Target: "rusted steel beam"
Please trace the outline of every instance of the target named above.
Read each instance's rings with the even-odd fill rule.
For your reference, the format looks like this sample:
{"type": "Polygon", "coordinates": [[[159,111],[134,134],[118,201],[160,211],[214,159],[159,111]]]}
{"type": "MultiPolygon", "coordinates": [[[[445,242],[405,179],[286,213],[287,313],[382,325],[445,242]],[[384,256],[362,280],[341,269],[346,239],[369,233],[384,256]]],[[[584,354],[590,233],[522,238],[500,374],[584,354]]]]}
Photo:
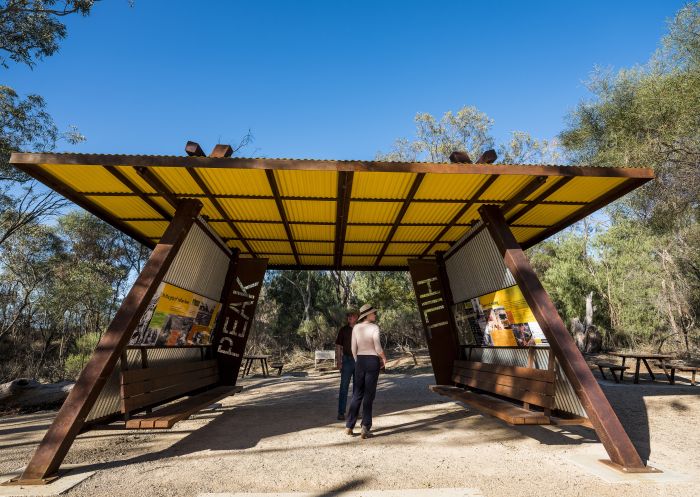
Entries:
{"type": "Polygon", "coordinates": [[[525,242],[522,248],[527,249],[557,233],[565,228],[589,215],[637,188],[647,182],[647,179],[627,179],[615,188],[603,195],[598,199],[579,210],[525,242]]]}
{"type": "Polygon", "coordinates": [[[453,365],[454,361],[459,359],[459,350],[457,333],[449,304],[448,283],[436,260],[409,259],[408,263],[419,312],[423,326],[436,383],[440,385],[453,385],[452,376],[453,365]]]}
{"type": "Polygon", "coordinates": [[[345,241],[353,179],[353,172],[339,172],[338,176],[336,220],[335,244],[334,249],[334,264],[337,270],[341,268],[345,241]]]}
{"type": "Polygon", "coordinates": [[[229,215],[224,209],[220,202],[215,198],[206,184],[199,174],[199,172],[192,168],[187,168],[187,171],[200,188],[205,194],[219,214],[225,221],[229,227],[251,255],[255,257],[256,255],[249,243],[244,237],[234,222],[228,219],[229,215]]]}
{"type": "MultiPolygon", "coordinates": [[[[527,183],[506,202],[500,206],[493,206],[500,210],[505,215],[517,205],[526,199],[526,197],[530,195],[545,183],[546,178],[541,176],[533,178],[527,183]]],[[[450,247],[451,253],[455,253],[460,248],[467,244],[472,239],[480,233],[485,227],[483,224],[478,226],[465,238],[456,242],[450,247]]]]}
{"type": "Polygon", "coordinates": [[[570,335],[556,308],[537,277],[526,256],[510,230],[502,212],[496,206],[482,206],[479,210],[483,222],[503,257],[506,265],[515,279],[569,381],[581,402],[594,428],[610,457],[612,462],[629,470],[639,470],[645,466],[619,420],[570,335]]]}
{"type": "Polygon", "coordinates": [[[530,203],[528,204],[514,215],[508,218],[508,223],[511,225],[535,207],[545,201],[550,196],[568,183],[574,178],[571,177],[566,177],[557,181],[542,193],[530,203]]]}
{"type": "Polygon", "coordinates": [[[135,167],[136,172],[161,196],[174,208],[177,209],[178,205],[178,199],[162,181],[156,175],[150,168],[142,167],[135,167]]]}
{"type": "Polygon", "coordinates": [[[490,149],[482,153],[480,157],[477,159],[476,163],[479,164],[490,164],[494,163],[497,159],[497,155],[495,151],[496,150],[490,149]]]}
{"type": "Polygon", "coordinates": [[[206,155],[203,150],[201,146],[196,142],[192,141],[188,141],[186,144],[185,151],[188,156],[193,156],[202,157],[206,155]]]}
{"type": "Polygon", "coordinates": [[[270,188],[273,194],[275,202],[279,212],[286,233],[297,265],[301,265],[300,257],[297,250],[295,242],[286,213],[283,203],[281,199],[277,183],[274,174],[274,170],[265,170],[270,188]]]}
{"type": "Polygon", "coordinates": [[[419,257],[422,258],[429,254],[430,250],[436,245],[449,230],[450,228],[454,227],[459,220],[479,199],[498,178],[498,175],[493,175],[488,178],[485,181],[479,188],[472,197],[453,217],[447,225],[440,232],[419,257]]]}
{"type": "MultiPolygon", "coordinates": [[[[214,196],[221,199],[233,199],[274,200],[274,196],[270,195],[257,195],[235,194],[218,193],[214,196]]],[[[305,200],[325,202],[336,202],[337,198],[331,197],[305,196],[298,196],[280,195],[281,200],[305,200]]],[[[132,192],[81,192],[82,195],[115,197],[133,197],[142,195],[132,192]]],[[[452,204],[459,201],[458,199],[418,198],[414,198],[412,203],[421,204],[441,204],[448,203],[452,204]]],[[[396,203],[401,201],[401,199],[389,198],[353,198],[352,202],[362,203],[367,202],[396,203]]],[[[587,205],[587,202],[575,201],[549,201],[545,200],[540,203],[551,205],[565,205],[580,206],[587,205]]],[[[178,198],[189,198],[206,197],[204,193],[193,193],[183,194],[173,194],[178,198]]],[[[479,200],[474,203],[481,204],[485,203],[494,204],[504,204],[506,201],[498,200],[479,200]]],[[[161,196],[158,192],[146,193],[141,194],[148,197],[161,196]]],[[[524,200],[519,203],[526,204],[533,204],[535,200],[524,200]]],[[[462,199],[466,202],[470,199],[462,199]]]]}
{"type": "Polygon", "coordinates": [[[401,208],[394,221],[385,241],[381,247],[380,252],[375,261],[375,266],[378,266],[394,236],[401,222],[425,176],[426,175],[422,173],[417,174],[405,199],[401,208]]]}
{"type": "Polygon", "coordinates": [[[154,249],[131,289],[123,301],[114,318],[101,339],[89,361],[81,373],[76,383],[44,437],[18,482],[19,485],[24,480],[42,480],[55,474],[78,433],[79,433],[94,403],[108,379],[147,307],[195,221],[202,207],[199,201],[193,199],[182,201],[160,242],[154,249]]]}
{"type": "Polygon", "coordinates": [[[654,179],[654,171],[650,168],[613,168],[582,166],[560,166],[488,164],[474,164],[467,168],[460,164],[407,162],[362,161],[310,160],[286,159],[260,159],[236,157],[223,158],[109,154],[35,153],[24,153],[16,152],[11,155],[10,163],[14,165],[23,164],[127,165],[153,167],[189,167],[300,170],[328,170],[366,172],[400,172],[454,174],[478,174],[566,176],[619,177],[654,179]]]}
{"type": "Polygon", "coordinates": [[[466,163],[470,164],[473,162],[467,152],[460,151],[455,151],[450,154],[449,159],[451,163],[466,163]]]}
{"type": "Polygon", "coordinates": [[[232,156],[234,150],[230,145],[226,144],[216,144],[209,156],[217,158],[224,158],[232,156]]]}
{"type": "Polygon", "coordinates": [[[135,193],[140,198],[165,219],[165,220],[170,221],[173,216],[154,201],[154,199],[147,195],[134,183],[118,169],[114,166],[104,166],[104,168],[124,185],[135,193]]]}
{"type": "Polygon", "coordinates": [[[154,242],[133,228],[125,222],[115,217],[106,210],[86,198],[83,193],[79,193],[68,186],[62,183],[43,171],[40,167],[23,165],[15,165],[16,168],[24,172],[33,178],[39,181],[74,203],[112,226],[118,230],[126,234],[145,246],[152,249],[155,245],[154,242]]]}
{"type": "Polygon", "coordinates": [[[257,305],[267,266],[267,259],[238,258],[235,262],[232,258],[228,272],[222,299],[224,303],[214,335],[213,347],[214,355],[217,361],[221,385],[235,385],[237,380],[244,352],[257,305]]]}
{"type": "Polygon", "coordinates": [[[533,178],[529,181],[512,197],[505,204],[501,205],[500,209],[503,214],[506,215],[515,207],[538,189],[545,183],[547,178],[544,176],[538,176],[533,178]]]}

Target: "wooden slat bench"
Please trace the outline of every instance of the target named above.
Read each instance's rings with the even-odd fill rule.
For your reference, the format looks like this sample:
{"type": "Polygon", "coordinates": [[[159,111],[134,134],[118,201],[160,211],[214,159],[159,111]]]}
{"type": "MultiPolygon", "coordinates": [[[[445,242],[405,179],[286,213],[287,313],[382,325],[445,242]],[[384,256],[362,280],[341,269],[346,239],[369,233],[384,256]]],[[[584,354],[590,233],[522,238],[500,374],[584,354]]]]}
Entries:
{"type": "Polygon", "coordinates": [[[553,369],[554,360],[550,358],[551,369],[546,370],[529,367],[510,366],[471,361],[455,361],[453,368],[453,381],[458,385],[463,385],[477,391],[469,391],[457,386],[434,385],[429,388],[435,392],[465,403],[480,411],[498,418],[512,425],[539,425],[552,423],[551,413],[554,403],[555,373],[553,369]],[[530,410],[531,406],[538,406],[542,411],[530,410]],[[512,401],[520,401],[523,405],[517,405],[512,401]]]}
{"type": "Polygon", "coordinates": [[[629,367],[614,363],[606,362],[600,362],[595,363],[600,371],[601,375],[603,379],[607,379],[603,369],[609,369],[615,383],[619,383],[623,381],[624,377],[624,373],[629,367]],[[619,380],[615,373],[617,370],[619,373],[619,380]]]}
{"type": "Polygon", "coordinates": [[[700,371],[700,366],[692,366],[676,361],[672,361],[668,362],[664,361],[655,365],[662,369],[663,369],[669,379],[669,384],[675,384],[675,375],[676,371],[682,372],[691,373],[691,381],[690,379],[691,386],[695,386],[696,382],[696,376],[698,371],[700,371]],[[666,371],[670,370],[670,374],[666,371]]]}
{"type": "Polygon", "coordinates": [[[184,362],[165,366],[123,370],[121,374],[121,411],[125,416],[127,429],[150,428],[160,428],[169,429],[177,422],[186,419],[193,414],[217,401],[240,391],[240,387],[218,386],[219,380],[217,364],[215,360],[184,362]],[[185,396],[187,398],[152,412],[151,408],[185,396]],[[148,413],[131,419],[131,413],[146,409],[148,413]]]}

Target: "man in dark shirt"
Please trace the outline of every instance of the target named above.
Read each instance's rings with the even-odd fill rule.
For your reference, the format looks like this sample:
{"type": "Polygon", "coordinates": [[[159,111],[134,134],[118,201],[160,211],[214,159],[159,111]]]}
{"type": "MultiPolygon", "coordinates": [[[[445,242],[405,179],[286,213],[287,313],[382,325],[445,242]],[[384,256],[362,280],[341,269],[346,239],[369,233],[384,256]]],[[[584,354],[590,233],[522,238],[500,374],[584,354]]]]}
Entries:
{"type": "Polygon", "coordinates": [[[336,341],[336,368],[340,370],[341,374],[338,409],[338,420],[345,420],[345,415],[349,385],[350,381],[354,374],[355,364],[351,349],[352,329],[357,320],[357,313],[353,311],[349,311],[346,315],[347,323],[339,329],[336,341]]]}

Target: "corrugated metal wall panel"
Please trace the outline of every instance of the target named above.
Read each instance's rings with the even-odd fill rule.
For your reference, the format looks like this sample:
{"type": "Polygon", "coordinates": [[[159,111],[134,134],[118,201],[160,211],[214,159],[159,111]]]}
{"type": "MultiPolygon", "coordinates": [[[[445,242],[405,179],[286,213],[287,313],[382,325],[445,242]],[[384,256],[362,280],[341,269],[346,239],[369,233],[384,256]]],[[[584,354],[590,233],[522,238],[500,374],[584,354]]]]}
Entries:
{"type": "MultiPolygon", "coordinates": [[[[483,229],[466,244],[460,248],[448,251],[445,256],[445,266],[455,304],[469,299],[502,289],[516,284],[512,275],[506,267],[496,246],[486,229],[483,229]]],[[[462,238],[470,236],[475,230],[480,229],[481,220],[462,238]]]]}
{"type": "MultiPolygon", "coordinates": [[[[489,348],[482,348],[476,347],[471,349],[471,360],[493,364],[528,367],[528,348],[499,347],[489,348]]],[[[570,413],[577,416],[587,417],[585,411],[573,389],[573,388],[558,362],[556,363],[557,377],[555,385],[555,401],[554,408],[561,411],[570,413]]],[[[549,347],[537,347],[535,351],[534,367],[547,370],[549,361],[549,347]]]]}
{"type": "MultiPolygon", "coordinates": [[[[118,363],[97,399],[95,404],[86,418],[86,423],[95,420],[119,413],[121,400],[120,389],[120,380],[121,362],[118,363]]],[[[187,361],[200,361],[202,352],[200,348],[159,348],[155,349],[146,349],[149,367],[156,367],[165,366],[173,363],[187,361]]],[[[139,349],[127,349],[128,369],[134,369],[141,368],[141,353],[139,349]]]]}
{"type": "Polygon", "coordinates": [[[217,301],[220,299],[229,262],[229,257],[221,249],[199,226],[195,225],[187,236],[175,259],[165,276],[163,281],[217,301]]]}
{"type": "MultiPolygon", "coordinates": [[[[217,301],[220,299],[229,262],[229,256],[197,225],[193,225],[164,278],[166,282],[217,301]]],[[[95,420],[119,412],[120,408],[120,390],[119,373],[122,365],[118,363],[97,399],[86,420],[95,420]]],[[[180,361],[192,361],[201,359],[202,350],[198,348],[168,348],[146,349],[149,367],[161,366],[180,361]]],[[[140,368],[142,363],[139,349],[127,349],[128,368],[140,368]]]]}

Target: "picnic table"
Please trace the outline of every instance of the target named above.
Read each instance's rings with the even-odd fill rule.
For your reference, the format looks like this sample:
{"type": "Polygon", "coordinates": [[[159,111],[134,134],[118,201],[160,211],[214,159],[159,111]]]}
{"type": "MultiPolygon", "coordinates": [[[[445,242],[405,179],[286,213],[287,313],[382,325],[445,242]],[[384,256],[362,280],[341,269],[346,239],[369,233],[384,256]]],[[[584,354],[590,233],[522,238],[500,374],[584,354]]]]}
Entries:
{"type": "Polygon", "coordinates": [[[250,373],[254,361],[260,361],[260,365],[264,377],[268,377],[269,373],[268,360],[270,356],[268,355],[244,355],[243,360],[245,361],[242,373],[243,378],[250,373]]]}
{"type": "MultiPolygon", "coordinates": [[[[610,355],[622,358],[622,366],[624,367],[627,358],[636,360],[636,364],[634,376],[634,383],[639,384],[639,378],[640,364],[643,362],[652,380],[655,380],[655,376],[649,365],[648,360],[657,360],[661,362],[672,359],[675,356],[668,354],[640,353],[631,352],[629,353],[611,353],[610,355]]],[[[671,378],[668,373],[664,370],[664,373],[671,383],[671,378]]]]}

